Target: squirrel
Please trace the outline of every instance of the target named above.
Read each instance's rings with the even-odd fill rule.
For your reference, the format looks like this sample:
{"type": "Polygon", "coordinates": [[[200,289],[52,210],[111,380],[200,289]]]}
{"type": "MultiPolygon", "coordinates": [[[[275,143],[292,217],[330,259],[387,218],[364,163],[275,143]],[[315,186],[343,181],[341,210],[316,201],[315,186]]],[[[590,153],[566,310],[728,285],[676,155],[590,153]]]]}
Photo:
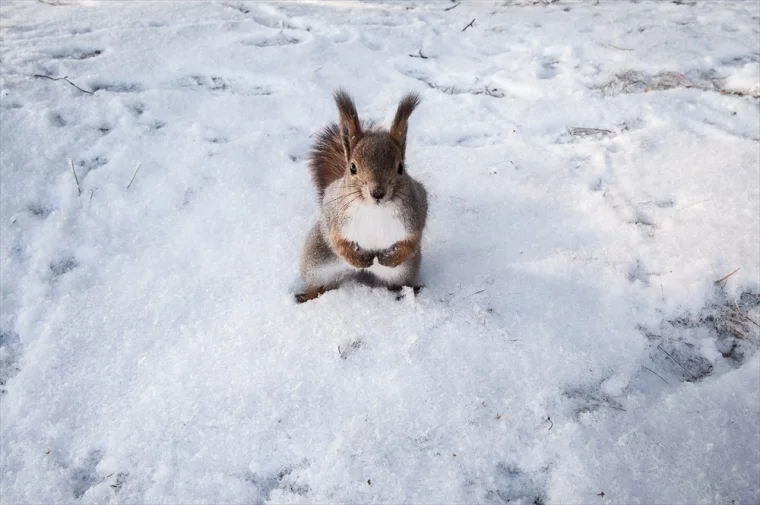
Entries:
{"type": "Polygon", "coordinates": [[[332,94],[339,113],[338,123],[331,123],[320,131],[311,149],[309,167],[318,196],[319,209],[317,221],[308,232],[301,254],[300,273],[307,290],[296,295],[296,302],[301,303],[314,299],[349,279],[376,286],[384,286],[395,293],[408,286],[418,293],[422,233],[426,223],[428,210],[427,192],[422,184],[409,175],[405,162],[409,117],[421,101],[419,95],[413,92],[405,95],[399,103],[390,130],[379,127],[374,122],[360,121],[353,99],[341,88],[332,94]]]}

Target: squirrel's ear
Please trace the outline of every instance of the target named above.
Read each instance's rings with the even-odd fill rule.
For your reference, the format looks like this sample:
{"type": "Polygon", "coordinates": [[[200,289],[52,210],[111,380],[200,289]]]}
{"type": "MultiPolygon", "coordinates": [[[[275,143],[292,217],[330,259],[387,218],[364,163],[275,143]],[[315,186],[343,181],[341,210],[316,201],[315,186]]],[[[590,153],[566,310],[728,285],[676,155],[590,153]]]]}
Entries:
{"type": "Polygon", "coordinates": [[[391,137],[401,146],[402,156],[405,156],[405,151],[408,126],[408,119],[412,113],[419,104],[421,100],[417,93],[413,92],[408,94],[400,101],[390,131],[391,137]]]}
{"type": "Polygon", "coordinates": [[[356,144],[362,134],[361,126],[354,102],[347,92],[341,89],[337,89],[334,94],[334,99],[338,108],[339,114],[339,124],[342,144],[346,161],[350,161],[352,147],[356,144]]]}

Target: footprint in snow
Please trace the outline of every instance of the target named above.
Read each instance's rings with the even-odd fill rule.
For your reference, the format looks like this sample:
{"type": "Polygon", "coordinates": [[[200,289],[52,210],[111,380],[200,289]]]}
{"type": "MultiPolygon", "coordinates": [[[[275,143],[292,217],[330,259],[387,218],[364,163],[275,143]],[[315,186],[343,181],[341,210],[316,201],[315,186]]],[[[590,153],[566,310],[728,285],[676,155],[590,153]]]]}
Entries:
{"type": "Polygon", "coordinates": [[[281,35],[277,37],[262,37],[244,40],[240,43],[246,46],[253,46],[261,48],[274,47],[278,47],[298,44],[302,42],[299,38],[281,35]]]}
{"type": "Polygon", "coordinates": [[[104,91],[115,93],[136,93],[141,91],[144,89],[140,84],[132,82],[119,82],[95,81],[90,84],[91,92],[104,91]]]}
{"type": "Polygon", "coordinates": [[[51,58],[58,59],[69,59],[82,60],[97,57],[103,53],[103,49],[85,48],[69,48],[53,53],[51,58]]]}
{"type": "Polygon", "coordinates": [[[80,465],[74,467],[71,473],[71,482],[73,495],[75,499],[79,499],[92,487],[97,484],[100,480],[96,470],[97,466],[104,457],[104,451],[99,450],[92,450],[80,465]]]}

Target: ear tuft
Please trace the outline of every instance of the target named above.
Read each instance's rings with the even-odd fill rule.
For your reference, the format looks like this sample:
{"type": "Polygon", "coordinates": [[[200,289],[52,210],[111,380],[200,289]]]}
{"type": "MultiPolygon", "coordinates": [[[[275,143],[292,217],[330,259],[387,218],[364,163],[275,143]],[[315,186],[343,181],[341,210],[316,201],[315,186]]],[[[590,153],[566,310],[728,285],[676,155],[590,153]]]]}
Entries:
{"type": "Polygon", "coordinates": [[[353,100],[345,90],[339,88],[334,93],[334,97],[339,113],[339,124],[344,153],[347,162],[350,160],[351,150],[362,135],[361,123],[353,100]]]}
{"type": "Polygon", "coordinates": [[[402,98],[398,106],[390,131],[391,136],[401,147],[402,153],[405,157],[405,151],[408,126],[408,120],[413,111],[414,111],[421,101],[419,94],[415,92],[410,92],[402,98]]]}

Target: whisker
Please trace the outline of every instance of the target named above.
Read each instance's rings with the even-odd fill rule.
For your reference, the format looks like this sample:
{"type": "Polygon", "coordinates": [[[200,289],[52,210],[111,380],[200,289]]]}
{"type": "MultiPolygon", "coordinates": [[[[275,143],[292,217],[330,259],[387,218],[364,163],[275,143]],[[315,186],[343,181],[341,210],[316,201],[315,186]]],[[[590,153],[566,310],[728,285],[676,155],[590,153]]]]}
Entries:
{"type": "Polygon", "coordinates": [[[360,198],[361,195],[359,194],[349,201],[343,205],[337,213],[339,215],[343,214],[346,209],[355,201],[360,198]]]}
{"type": "Polygon", "coordinates": [[[360,194],[362,190],[357,190],[344,194],[343,194],[330,200],[326,202],[323,202],[323,205],[329,205],[335,202],[337,202],[345,198],[347,198],[356,194],[360,194]]]}

